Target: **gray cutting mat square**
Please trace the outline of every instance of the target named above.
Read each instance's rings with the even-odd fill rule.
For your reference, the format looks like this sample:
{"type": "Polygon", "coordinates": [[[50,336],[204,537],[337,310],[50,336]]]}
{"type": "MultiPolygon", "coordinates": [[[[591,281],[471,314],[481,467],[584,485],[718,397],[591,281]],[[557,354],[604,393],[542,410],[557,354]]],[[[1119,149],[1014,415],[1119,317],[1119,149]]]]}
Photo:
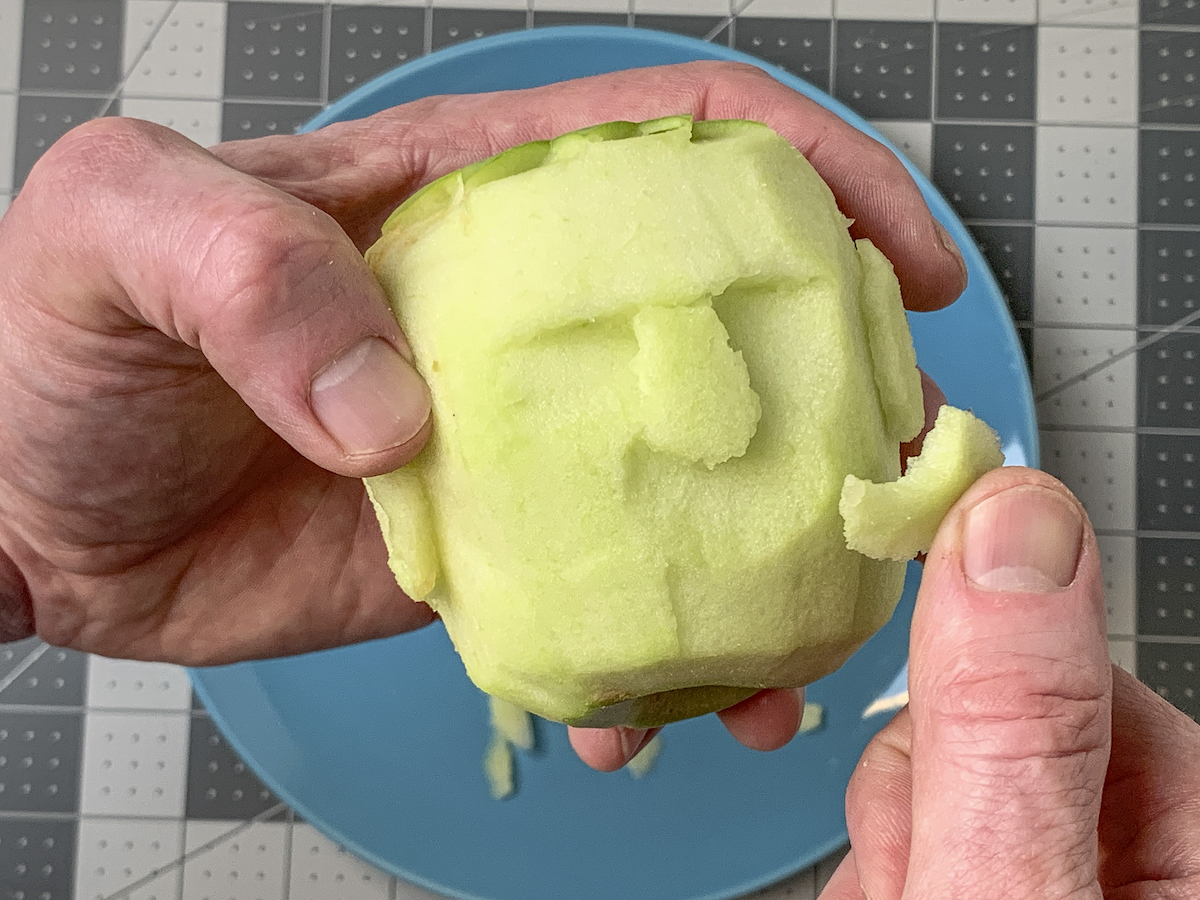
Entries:
{"type": "Polygon", "coordinates": [[[836,56],[834,66],[834,95],[868,118],[885,118],[926,120],[930,119],[932,78],[933,28],[932,23],[873,21],[845,21],[836,23],[836,56]]]}
{"type": "Polygon", "coordinates": [[[58,707],[78,707],[82,705],[85,692],[88,656],[74,651],[56,648],[43,649],[36,637],[26,640],[0,646],[0,679],[13,676],[2,696],[4,704],[17,704],[58,707]],[[18,672],[17,668],[34,651],[40,652],[36,659],[18,672]]]}
{"type": "Polygon", "coordinates": [[[765,60],[803,78],[823,90],[828,90],[832,57],[832,22],[828,19],[766,18],[747,17],[737,20],[735,48],[765,60]]]}
{"type": "Polygon", "coordinates": [[[322,58],[325,41],[325,9],[315,4],[228,2],[227,10],[224,86],[225,96],[232,98],[280,98],[318,100],[322,97],[322,58]]]}
{"type": "Polygon", "coordinates": [[[262,137],[278,134],[290,134],[322,108],[320,104],[310,103],[282,103],[277,101],[259,102],[227,101],[222,106],[220,129],[221,139],[225,141],[262,137]]]}
{"type": "Polygon", "coordinates": [[[431,45],[435,50],[468,40],[504,32],[524,29],[526,25],[526,10],[480,8],[476,9],[440,9],[435,7],[431,11],[432,16],[431,45]]]}
{"type": "Polygon", "coordinates": [[[0,723],[0,809],[5,812],[70,813],[75,811],[79,803],[77,778],[81,757],[81,718],[73,712],[42,711],[6,713],[0,723]]]}
{"type": "Polygon", "coordinates": [[[417,7],[356,6],[334,6],[331,11],[331,31],[329,61],[329,99],[335,99],[376,76],[423,54],[425,9],[417,7]]]}
{"type": "MultiPolygon", "coordinates": [[[[0,0],[0,213],[43,152],[68,129],[97,115],[131,115],[168,125],[202,144],[291,132],[327,103],[380,73],[440,47],[503,31],[558,24],[637,24],[711,39],[766,59],[827,89],[874,121],[951,199],[998,276],[1033,372],[1045,467],[1079,494],[1096,525],[1103,560],[1112,657],[1194,718],[1200,716],[1200,363],[1200,322],[1180,321],[1200,309],[1200,3],[1195,0],[769,0],[705,0],[384,0],[380,2],[242,2],[238,0],[0,0]]],[[[0,869],[10,896],[155,899],[429,898],[347,854],[285,808],[237,757],[193,698],[183,669],[83,656],[29,640],[0,648],[0,869]]],[[[841,857],[836,855],[759,896],[813,899],[841,857]]]]}
{"type": "Polygon", "coordinates": [[[0,872],[4,873],[4,888],[7,898],[27,897],[31,900],[70,900],[73,896],[73,879],[76,850],[76,828],[71,820],[29,817],[17,819],[0,819],[0,872]]]}
{"type": "Polygon", "coordinates": [[[1032,218],[1035,185],[1030,176],[1034,166],[1036,133],[1034,125],[1014,124],[939,123],[934,125],[933,172],[936,182],[964,218],[982,220],[1010,219],[1027,220],[1032,218]]]}
{"type": "Polygon", "coordinates": [[[17,99],[15,120],[10,134],[13,141],[13,170],[11,182],[15,190],[19,190],[30,170],[48,147],[73,128],[105,111],[109,114],[119,114],[120,101],[109,102],[102,96],[37,94],[22,93],[17,99]]]}
{"type": "Polygon", "coordinates": [[[1028,121],[1034,117],[1037,82],[1036,67],[1037,30],[1035,26],[1017,25],[1001,29],[990,23],[948,24],[938,27],[938,66],[936,108],[938,118],[963,118],[1028,121]]]}
{"type": "Polygon", "coordinates": [[[120,0],[26,0],[22,41],[20,84],[22,89],[90,91],[104,93],[114,90],[121,78],[121,49],[126,4],[120,0]]]}
{"type": "Polygon", "coordinates": [[[546,27],[568,25],[593,25],[622,26],[628,24],[628,13],[624,10],[601,13],[551,9],[542,9],[534,8],[533,25],[537,27],[546,27]]]}

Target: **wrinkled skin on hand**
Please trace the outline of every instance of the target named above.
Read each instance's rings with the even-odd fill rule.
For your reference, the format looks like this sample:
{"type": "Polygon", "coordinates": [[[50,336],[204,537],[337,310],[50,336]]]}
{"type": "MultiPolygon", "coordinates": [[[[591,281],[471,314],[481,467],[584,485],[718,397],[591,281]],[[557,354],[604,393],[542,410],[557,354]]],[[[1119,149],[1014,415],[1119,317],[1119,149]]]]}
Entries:
{"type": "Polygon", "coordinates": [[[948,515],[929,554],[914,616],[910,657],[910,704],[868,745],[846,795],[851,848],[820,900],[952,900],[1192,900],[1200,896],[1200,726],[1130,675],[1108,663],[1103,584],[1095,539],[1080,508],[1077,521],[1084,523],[1075,579],[1062,590],[983,590],[963,574],[965,557],[981,549],[966,539],[964,521],[973,509],[998,496],[1008,505],[998,524],[999,543],[1032,526],[1027,501],[1044,502],[1047,491],[1075,505],[1067,490],[1044,473],[1006,468],[983,477],[948,515]]]}
{"type": "MultiPolygon", "coordinates": [[[[206,150],[165,129],[132,119],[104,118],[75,129],[45,153],[0,226],[0,588],[0,639],[37,633],[53,644],[109,656],[202,665],[296,653],[397,634],[429,623],[431,611],[401,594],[386,566],[383,543],[358,477],[393,470],[416,455],[429,433],[427,395],[417,389],[399,419],[394,440],[360,453],[347,450],[314,413],[313,379],[366,337],[377,338],[403,356],[408,348],[361,256],[392,209],[416,189],[447,172],[515,144],[618,118],[637,120],[685,112],[704,118],[760,118],[794,142],[830,184],[859,236],[870,236],[894,262],[910,309],[935,309],[950,303],[965,287],[965,270],[898,160],[823,109],[750,67],[702,63],[587,79],[525,92],[432,98],[311,134],[229,143],[206,150]]],[[[779,746],[794,733],[798,704],[790,691],[758,698],[768,711],[749,716],[762,746],[779,746]]],[[[609,765],[616,758],[603,749],[592,760],[609,765]]]]}

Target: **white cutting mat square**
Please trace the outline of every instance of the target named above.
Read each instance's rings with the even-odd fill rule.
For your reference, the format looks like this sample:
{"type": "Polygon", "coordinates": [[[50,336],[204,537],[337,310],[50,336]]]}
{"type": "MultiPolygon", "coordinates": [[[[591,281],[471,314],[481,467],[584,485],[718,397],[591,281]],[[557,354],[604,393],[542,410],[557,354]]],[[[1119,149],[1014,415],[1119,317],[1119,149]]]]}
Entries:
{"type": "Polygon", "coordinates": [[[1105,427],[1118,426],[1132,427],[1136,420],[1136,355],[1129,352],[1136,341],[1136,332],[1129,330],[1053,328],[1037,328],[1034,334],[1033,376],[1035,396],[1041,396],[1100,364],[1114,360],[1106,367],[1038,402],[1037,414],[1040,425],[1105,427]]]}
{"type": "Polygon", "coordinates": [[[16,130],[17,98],[15,94],[8,94],[0,93],[0,194],[7,194],[12,190],[14,153],[16,130]]]}
{"type": "Polygon", "coordinates": [[[1036,138],[1036,215],[1038,223],[1133,224],[1137,222],[1138,182],[1130,173],[1137,171],[1138,151],[1138,133],[1136,128],[1116,128],[1073,126],[1038,126],[1036,138]]]}
{"type": "Polygon", "coordinates": [[[87,706],[94,709],[130,709],[164,711],[188,711],[191,705],[191,685],[185,669],[176,665],[110,659],[94,655],[89,658],[89,669],[87,687],[87,706]]]}
{"type": "Polygon", "coordinates": [[[629,9],[629,0],[534,0],[535,16],[537,11],[592,13],[608,14],[617,13],[627,14],[629,9]]]}
{"type": "Polygon", "coordinates": [[[170,128],[203,147],[209,147],[221,141],[222,107],[220,101],[152,98],[127,98],[122,103],[122,115],[142,119],[170,128]]]}
{"type": "Polygon", "coordinates": [[[123,900],[176,900],[180,894],[181,869],[174,864],[183,852],[183,821],[98,819],[84,817],[79,825],[75,882],[76,900],[103,900],[119,893],[123,900]],[[167,869],[130,893],[125,890],[160,868],[167,869]]]}
{"type": "Polygon", "coordinates": [[[739,10],[739,16],[785,18],[823,19],[832,17],[834,0],[753,0],[747,5],[744,0],[734,0],[735,9],[739,10]]]}
{"type": "Polygon", "coordinates": [[[1109,639],[1109,651],[1111,661],[1126,672],[1137,677],[1137,646],[1135,640],[1125,639],[1109,639]]]}
{"type": "Polygon", "coordinates": [[[883,22],[906,21],[932,21],[934,10],[934,0],[834,0],[834,13],[840,19],[867,20],[877,20],[883,22]]]}
{"type": "Polygon", "coordinates": [[[1139,112],[1139,87],[1138,76],[1139,38],[1136,29],[1065,27],[1043,27],[1039,31],[1038,52],[1037,115],[1039,121],[1061,123],[1103,123],[1137,125],[1139,112]]]}
{"type": "Polygon", "coordinates": [[[1097,539],[1100,553],[1108,618],[1107,628],[1109,635],[1120,636],[1134,635],[1136,628],[1136,544],[1133,536],[1115,535],[1100,535],[1097,539]]]}
{"type": "Polygon", "coordinates": [[[85,718],[81,786],[81,812],[86,816],[112,816],[181,818],[184,810],[190,714],[184,713],[166,714],[90,712],[85,718]]]}
{"type": "Polygon", "coordinates": [[[226,10],[224,5],[198,0],[126,0],[124,67],[127,76],[123,95],[130,97],[170,97],[219,100],[222,95],[224,75],[226,10]]]}
{"type": "Polygon", "coordinates": [[[925,175],[929,176],[931,172],[933,133],[932,122],[916,121],[873,121],[872,124],[887,138],[925,175]]]}
{"type": "Polygon", "coordinates": [[[326,900],[335,896],[341,900],[388,900],[392,881],[388,875],[363,861],[327,838],[307,823],[296,823],[292,832],[289,900],[326,900]]]}
{"type": "MultiPolygon", "coordinates": [[[[211,847],[184,862],[182,900],[283,900],[285,895],[287,842],[289,825],[285,823],[256,823],[247,825],[232,821],[189,821],[185,825],[185,851],[190,853],[212,843],[211,847]]],[[[332,893],[327,896],[332,900],[340,896],[332,893]]]]}
{"type": "Polygon", "coordinates": [[[18,88],[23,12],[23,0],[0,0],[0,91],[14,91],[18,88]]]}
{"type": "Polygon", "coordinates": [[[1138,22],[1138,0],[1039,0],[1039,17],[1041,22],[1068,25],[1092,26],[1097,25],[1117,25],[1136,26],[1138,22]]]}
{"type": "Polygon", "coordinates": [[[1037,20],[1037,0],[937,0],[937,17],[940,22],[972,22],[1014,24],[1034,24],[1037,20]]]}
{"type": "Polygon", "coordinates": [[[1042,454],[1042,468],[1062,481],[1082,502],[1095,528],[1102,531],[1132,531],[1136,524],[1135,508],[1136,462],[1135,435],[1130,432],[1095,432],[1084,430],[1043,430],[1040,435],[1042,454]]]}
{"type": "Polygon", "coordinates": [[[1069,324],[1089,326],[1135,326],[1137,322],[1137,232],[1135,228],[1069,227],[1038,225],[1035,232],[1035,244],[1033,309],[1034,321],[1040,324],[1069,324]]]}
{"type": "Polygon", "coordinates": [[[730,15],[730,6],[728,0],[635,0],[634,7],[635,14],[641,13],[657,15],[680,15],[719,16],[726,17],[730,15]]]}

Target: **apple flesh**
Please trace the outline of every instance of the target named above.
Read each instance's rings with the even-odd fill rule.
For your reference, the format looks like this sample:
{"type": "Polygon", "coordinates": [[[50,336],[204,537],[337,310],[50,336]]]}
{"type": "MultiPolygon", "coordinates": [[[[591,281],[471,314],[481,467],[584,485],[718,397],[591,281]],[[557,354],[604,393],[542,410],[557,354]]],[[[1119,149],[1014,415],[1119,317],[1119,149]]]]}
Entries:
{"type": "Polygon", "coordinates": [[[888,260],[867,241],[854,241],[827,185],[788,142],[760,123],[672,117],[645,123],[613,123],[513,149],[432,183],[398,208],[367,257],[408,337],[433,399],[434,435],[419,457],[400,471],[366,480],[400,586],[438,611],[471,677],[482,690],[550,719],[584,725],[655,725],[723,708],[764,687],[802,686],[834,670],[889,618],[903,588],[904,562],[871,558],[847,546],[838,504],[847,475],[882,485],[899,477],[899,444],[917,435],[923,419],[920,379],[897,283],[888,260]]]}
{"type": "Polygon", "coordinates": [[[983,474],[1003,464],[1003,456],[997,435],[984,423],[969,412],[943,405],[931,430],[925,438],[920,455],[910,460],[906,472],[895,482],[876,484],[847,473],[839,504],[845,524],[845,536],[849,547],[873,558],[906,560],[929,550],[939,525],[951,506],[983,474]]]}

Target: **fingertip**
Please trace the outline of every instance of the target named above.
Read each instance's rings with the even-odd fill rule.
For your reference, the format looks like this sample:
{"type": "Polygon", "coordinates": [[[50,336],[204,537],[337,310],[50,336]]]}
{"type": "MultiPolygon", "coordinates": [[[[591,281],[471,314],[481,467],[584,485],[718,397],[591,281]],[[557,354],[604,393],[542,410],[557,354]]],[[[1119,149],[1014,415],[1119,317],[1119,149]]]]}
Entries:
{"type": "Polygon", "coordinates": [[[820,894],[820,900],[867,900],[860,882],[855,852],[852,847],[839,863],[820,894]]]}
{"type": "Polygon", "coordinates": [[[1098,573],[1098,561],[1090,550],[1095,539],[1085,510],[1069,489],[1054,477],[1035,469],[1014,466],[997,468],[981,477],[964,493],[944,521],[929,553],[939,570],[947,566],[963,576],[963,588],[971,592],[1058,593],[1082,580],[1090,583],[1098,573]]]}
{"type": "Polygon", "coordinates": [[[1083,516],[1076,504],[1056,491],[1029,484],[989,496],[967,512],[963,528],[963,569],[975,588],[989,592],[1016,591],[1055,593],[1067,588],[1075,581],[1083,532],[1083,516]]]}
{"type": "Polygon", "coordinates": [[[969,278],[969,272],[961,250],[942,222],[935,217],[932,220],[932,225],[943,255],[942,263],[953,276],[942,286],[939,297],[934,297],[934,303],[943,300],[943,306],[953,301],[966,289],[969,278]]]}
{"type": "Polygon", "coordinates": [[[908,230],[898,229],[890,234],[880,234],[878,225],[873,225],[872,232],[864,235],[874,240],[892,262],[898,278],[905,307],[910,310],[920,312],[937,311],[950,305],[967,289],[969,278],[968,268],[961,251],[945,227],[924,207],[921,215],[913,219],[914,225],[908,230]]]}
{"type": "Polygon", "coordinates": [[[716,714],[736,741],[751,749],[766,752],[777,750],[788,744],[798,731],[804,704],[804,689],[770,689],[761,691],[735,705],[716,714]]]}
{"type": "Polygon", "coordinates": [[[612,728],[586,728],[568,727],[569,743],[581,760],[590,767],[600,772],[613,772],[619,770],[638,754],[661,729],[657,728],[642,729],[620,726],[612,728]]]}

